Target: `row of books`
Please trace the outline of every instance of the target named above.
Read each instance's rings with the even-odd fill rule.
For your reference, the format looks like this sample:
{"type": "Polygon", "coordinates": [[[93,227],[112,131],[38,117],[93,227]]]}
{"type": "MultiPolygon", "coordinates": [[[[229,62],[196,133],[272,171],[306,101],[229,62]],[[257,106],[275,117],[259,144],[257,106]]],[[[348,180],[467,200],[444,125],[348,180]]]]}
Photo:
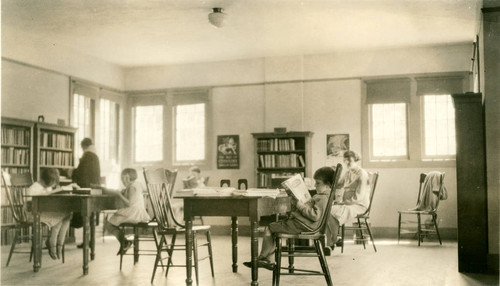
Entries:
{"type": "Polygon", "coordinates": [[[40,141],[41,147],[47,147],[65,149],[72,149],[73,145],[73,136],[71,135],[61,134],[55,133],[41,132],[40,137],[40,141]]]}
{"type": "Polygon", "coordinates": [[[2,171],[6,172],[10,174],[19,174],[26,173],[30,172],[30,170],[28,166],[24,167],[4,167],[3,166],[2,171]]]}
{"type": "Polygon", "coordinates": [[[13,147],[9,147],[7,148],[2,148],[2,157],[1,161],[2,165],[6,164],[11,165],[15,164],[18,165],[25,165],[29,164],[30,153],[28,149],[17,149],[13,147]]]}
{"type": "Polygon", "coordinates": [[[268,155],[259,155],[259,167],[264,168],[288,168],[305,167],[305,162],[303,156],[298,154],[294,154],[278,155],[270,154],[268,155]]]}
{"type": "Polygon", "coordinates": [[[1,144],[16,145],[29,146],[30,142],[30,131],[26,129],[3,127],[1,129],[2,136],[1,139],[1,144]]]}
{"type": "Polygon", "coordinates": [[[73,153],[65,152],[51,151],[47,151],[43,150],[41,151],[40,152],[40,164],[43,165],[47,165],[68,166],[73,166],[73,153]]]}
{"type": "Polygon", "coordinates": [[[295,150],[295,139],[293,138],[280,139],[278,138],[275,138],[271,139],[259,139],[257,142],[257,150],[258,152],[265,151],[291,151],[295,150]]]}
{"type": "Polygon", "coordinates": [[[264,187],[275,186],[280,187],[281,182],[297,174],[300,174],[303,178],[304,174],[303,172],[292,173],[288,172],[278,173],[265,173],[262,172],[258,173],[258,181],[257,183],[259,187],[264,187]]]}

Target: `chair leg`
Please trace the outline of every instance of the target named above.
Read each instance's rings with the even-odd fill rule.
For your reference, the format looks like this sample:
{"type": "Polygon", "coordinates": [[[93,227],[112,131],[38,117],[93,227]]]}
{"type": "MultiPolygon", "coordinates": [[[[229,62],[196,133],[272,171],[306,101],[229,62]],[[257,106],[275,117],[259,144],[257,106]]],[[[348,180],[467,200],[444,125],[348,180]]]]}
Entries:
{"type": "Polygon", "coordinates": [[[209,258],[211,270],[212,277],[214,277],[214,273],[213,258],[212,246],[211,239],[211,234],[209,230],[206,233],[206,238],[208,243],[207,247],[208,245],[209,258]]]}
{"type": "Polygon", "coordinates": [[[122,270],[123,252],[123,246],[125,238],[124,231],[124,227],[119,227],[120,246],[120,250],[119,248],[120,254],[120,271],[122,270]]]}
{"type": "Polygon", "coordinates": [[[362,225],[360,219],[361,218],[357,218],[359,230],[358,229],[358,233],[362,242],[364,248],[366,251],[365,239],[364,234],[362,229],[362,225]]]}
{"type": "Polygon", "coordinates": [[[294,258],[295,244],[295,240],[293,239],[287,239],[287,240],[289,255],[288,257],[289,265],[288,269],[289,273],[294,273],[294,258]]]}
{"type": "Polygon", "coordinates": [[[62,262],[64,265],[65,261],[65,244],[63,244],[62,249],[62,262]]]}
{"type": "Polygon", "coordinates": [[[134,242],[133,240],[134,248],[134,265],[139,262],[139,228],[135,226],[134,227],[134,242]]]}
{"type": "Polygon", "coordinates": [[[432,217],[436,231],[440,244],[441,246],[442,244],[442,243],[438,228],[437,221],[437,214],[433,214],[432,217]]]}
{"type": "Polygon", "coordinates": [[[417,232],[418,246],[420,246],[421,240],[421,218],[420,214],[417,214],[417,232]]]}
{"type": "Polygon", "coordinates": [[[193,255],[195,272],[196,284],[199,285],[199,271],[198,254],[198,249],[197,234],[195,233],[193,233],[193,255]]]}
{"type": "Polygon", "coordinates": [[[398,245],[400,241],[401,222],[401,215],[403,214],[399,213],[398,224],[398,245]]]}
{"type": "Polygon", "coordinates": [[[343,253],[344,247],[345,230],[345,225],[343,224],[341,227],[341,253],[343,253]]]}
{"type": "Polygon", "coordinates": [[[171,265],[174,263],[172,263],[173,255],[173,250],[175,246],[176,238],[176,234],[174,233],[171,240],[170,245],[167,242],[166,248],[168,249],[166,249],[169,256],[168,260],[167,265],[165,276],[167,276],[171,265]]]}
{"type": "Polygon", "coordinates": [[[151,280],[151,284],[153,284],[154,279],[156,271],[158,264],[158,263],[161,259],[161,254],[163,245],[165,241],[165,236],[163,235],[161,235],[160,241],[157,247],[157,253],[154,266],[151,280]]]}
{"type": "Polygon", "coordinates": [[[273,283],[274,281],[273,285],[279,286],[280,278],[281,264],[282,244],[281,238],[277,237],[276,239],[275,262],[275,268],[273,272],[274,276],[273,283]]]}
{"type": "Polygon", "coordinates": [[[367,218],[365,218],[365,223],[367,228],[368,234],[369,232],[370,239],[372,243],[373,247],[375,251],[376,252],[377,252],[376,247],[375,245],[373,236],[370,228],[369,223],[367,218]]]}
{"type": "MultiPolygon", "coordinates": [[[[11,247],[9,253],[8,259],[6,265],[6,267],[8,267],[10,262],[10,260],[14,251],[17,241],[18,237],[18,233],[16,228],[15,231],[14,229],[15,233],[11,247]]],[[[31,262],[33,251],[33,246],[30,255],[30,262],[31,262]]]]}
{"type": "Polygon", "coordinates": [[[333,285],[332,282],[331,277],[326,259],[324,253],[322,246],[320,242],[320,241],[315,239],[314,242],[316,250],[316,251],[318,254],[318,256],[323,273],[328,286],[332,286],[333,285]]]}

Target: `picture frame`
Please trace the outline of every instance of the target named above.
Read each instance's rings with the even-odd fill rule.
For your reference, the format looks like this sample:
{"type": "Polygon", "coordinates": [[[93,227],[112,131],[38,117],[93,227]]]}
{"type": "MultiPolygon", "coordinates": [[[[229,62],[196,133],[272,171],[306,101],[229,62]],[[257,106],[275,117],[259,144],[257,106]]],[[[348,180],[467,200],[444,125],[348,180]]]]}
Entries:
{"type": "Polygon", "coordinates": [[[239,141],[239,135],[217,135],[217,169],[239,169],[239,148],[240,150],[239,141]]]}
{"type": "Polygon", "coordinates": [[[338,163],[343,163],[343,156],[346,151],[350,150],[350,137],[349,133],[342,133],[338,134],[326,134],[326,166],[334,166],[338,163]]]}

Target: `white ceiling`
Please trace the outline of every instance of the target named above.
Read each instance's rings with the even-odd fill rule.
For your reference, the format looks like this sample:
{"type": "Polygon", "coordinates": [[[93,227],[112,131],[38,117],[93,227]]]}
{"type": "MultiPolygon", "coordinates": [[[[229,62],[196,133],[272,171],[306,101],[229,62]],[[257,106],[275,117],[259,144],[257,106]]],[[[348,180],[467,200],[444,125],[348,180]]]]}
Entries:
{"type": "Polygon", "coordinates": [[[2,34],[14,34],[18,32],[49,44],[58,45],[125,67],[136,66],[174,64],[193,62],[204,62],[289,55],[328,53],[345,50],[376,49],[422,45],[435,45],[468,42],[473,42],[478,30],[478,18],[481,0],[334,0],[324,1],[304,0],[223,0],[217,1],[183,0],[18,0],[2,0],[2,34]],[[222,7],[227,16],[227,26],[217,29],[209,24],[207,17],[213,7],[222,7]]]}

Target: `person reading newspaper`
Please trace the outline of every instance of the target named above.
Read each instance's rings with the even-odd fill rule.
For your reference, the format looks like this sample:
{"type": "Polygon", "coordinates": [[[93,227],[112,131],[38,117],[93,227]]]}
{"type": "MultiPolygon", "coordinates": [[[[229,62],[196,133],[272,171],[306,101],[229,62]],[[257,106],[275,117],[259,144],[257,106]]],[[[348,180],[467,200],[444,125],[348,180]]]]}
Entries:
{"type": "MultiPolygon", "coordinates": [[[[329,195],[331,191],[331,186],[335,176],[335,171],[330,167],[323,167],[314,172],[314,177],[317,194],[305,202],[297,199],[292,199],[292,211],[287,219],[271,223],[266,230],[263,238],[262,247],[257,262],[257,266],[270,270],[273,270],[275,266],[274,259],[275,243],[272,234],[278,232],[282,233],[297,234],[306,231],[310,231],[316,228],[321,222],[321,218],[327,205],[329,195]]],[[[243,264],[248,267],[251,267],[251,262],[244,262],[243,264]]]]}

